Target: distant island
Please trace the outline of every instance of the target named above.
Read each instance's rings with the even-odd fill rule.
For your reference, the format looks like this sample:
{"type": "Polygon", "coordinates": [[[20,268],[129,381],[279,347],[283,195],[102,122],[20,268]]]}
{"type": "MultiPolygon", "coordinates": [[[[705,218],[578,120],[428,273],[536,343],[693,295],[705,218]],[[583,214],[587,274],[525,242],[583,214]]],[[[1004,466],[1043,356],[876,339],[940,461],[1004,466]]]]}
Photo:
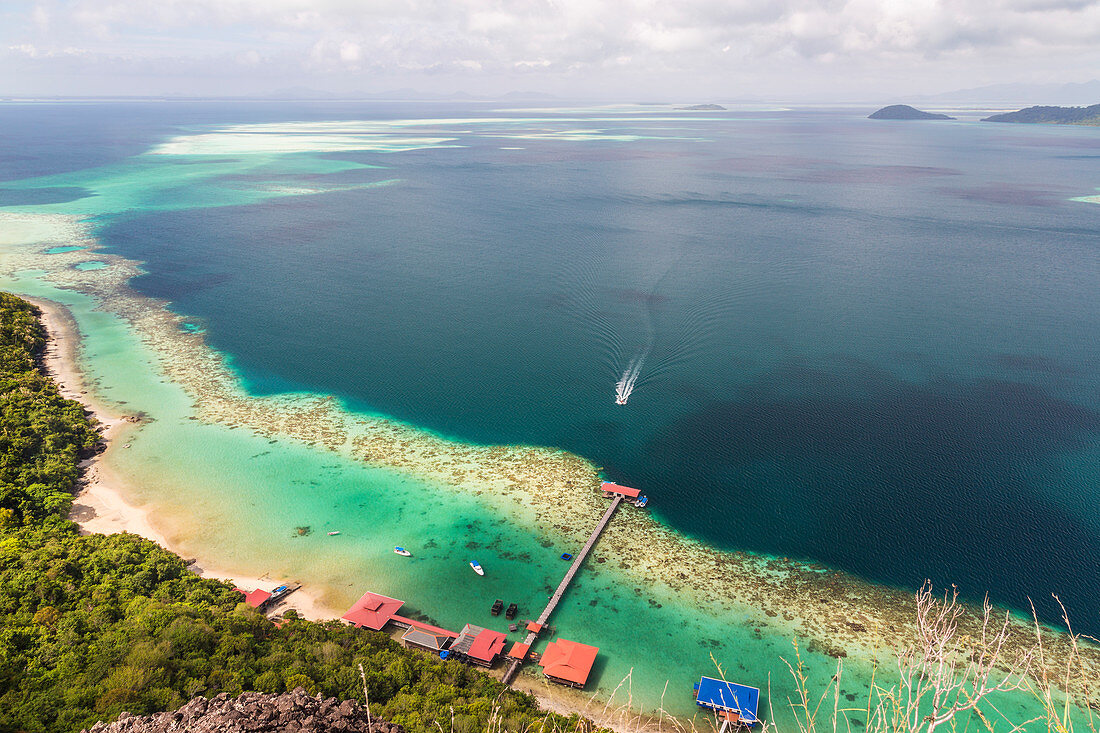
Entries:
{"type": "Polygon", "coordinates": [[[1008,113],[993,115],[982,120],[986,122],[1061,124],[1100,126],[1100,103],[1085,107],[1035,106],[1008,113]]]}
{"type": "Polygon", "coordinates": [[[687,106],[674,108],[678,110],[695,111],[724,111],[728,108],[717,104],[698,104],[687,106]]]}
{"type": "Polygon", "coordinates": [[[956,119],[945,115],[925,112],[908,105],[897,104],[884,107],[868,116],[869,119],[902,120],[949,120],[956,119]]]}

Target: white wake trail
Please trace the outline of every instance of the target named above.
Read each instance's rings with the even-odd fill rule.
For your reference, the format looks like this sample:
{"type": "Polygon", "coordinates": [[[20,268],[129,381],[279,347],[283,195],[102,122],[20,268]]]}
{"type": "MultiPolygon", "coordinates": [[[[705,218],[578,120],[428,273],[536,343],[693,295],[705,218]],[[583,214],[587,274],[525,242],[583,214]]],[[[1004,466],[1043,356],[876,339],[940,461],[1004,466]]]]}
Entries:
{"type": "Polygon", "coordinates": [[[643,352],[631,360],[619,381],[616,384],[616,390],[615,403],[619,405],[625,405],[634,389],[644,363],[650,351],[650,347],[648,346],[643,352]]]}

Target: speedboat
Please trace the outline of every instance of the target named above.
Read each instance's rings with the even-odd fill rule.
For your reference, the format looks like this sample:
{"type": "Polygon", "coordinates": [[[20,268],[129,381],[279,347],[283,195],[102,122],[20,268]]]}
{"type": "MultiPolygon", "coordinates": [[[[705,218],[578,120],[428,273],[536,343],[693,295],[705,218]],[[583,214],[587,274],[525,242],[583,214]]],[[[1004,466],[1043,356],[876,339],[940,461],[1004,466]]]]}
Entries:
{"type": "Polygon", "coordinates": [[[621,397],[616,397],[615,402],[615,404],[619,405],[623,405],[627,404],[627,400],[621,397]]]}
{"type": "Polygon", "coordinates": [[[395,546],[394,553],[402,556],[407,557],[411,556],[411,552],[410,552],[404,548],[399,546],[395,546]]]}
{"type": "Polygon", "coordinates": [[[469,566],[479,575],[484,575],[484,570],[477,561],[470,561],[469,566]]]}

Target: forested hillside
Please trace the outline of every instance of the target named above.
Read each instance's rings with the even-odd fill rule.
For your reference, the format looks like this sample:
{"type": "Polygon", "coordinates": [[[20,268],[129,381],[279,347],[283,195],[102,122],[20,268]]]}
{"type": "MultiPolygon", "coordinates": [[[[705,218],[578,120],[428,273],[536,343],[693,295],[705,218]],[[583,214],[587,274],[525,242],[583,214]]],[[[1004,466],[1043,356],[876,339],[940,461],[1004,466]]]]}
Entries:
{"type": "Polygon", "coordinates": [[[74,731],[126,711],[137,714],[174,709],[194,696],[249,690],[278,692],[298,686],[340,698],[364,698],[358,665],[363,664],[372,712],[415,733],[435,732],[437,719],[461,733],[488,729],[491,715],[507,730],[576,729],[577,720],[540,712],[531,696],[507,689],[484,673],[402,648],[383,634],[352,629],[336,622],[318,623],[292,618],[280,628],[244,604],[228,584],[190,574],[178,556],[132,534],[80,536],[68,516],[80,458],[94,450],[98,438],[79,404],[61,397],[36,363],[46,340],[33,305],[0,292],[0,675],[0,732],[74,731]]]}

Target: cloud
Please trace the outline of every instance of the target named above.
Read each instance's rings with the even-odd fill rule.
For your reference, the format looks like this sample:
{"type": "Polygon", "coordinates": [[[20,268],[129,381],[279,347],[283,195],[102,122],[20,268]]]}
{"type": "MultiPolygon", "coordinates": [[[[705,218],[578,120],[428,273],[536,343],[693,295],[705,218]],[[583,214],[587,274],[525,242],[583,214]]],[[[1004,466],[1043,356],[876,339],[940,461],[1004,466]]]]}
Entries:
{"type": "Polygon", "coordinates": [[[474,79],[520,73],[592,81],[613,70],[616,79],[633,72],[641,85],[659,76],[689,73],[700,79],[777,79],[776,65],[783,65],[790,75],[820,73],[819,64],[865,74],[891,71],[919,77],[923,66],[937,66],[922,73],[942,80],[946,68],[978,70],[1002,64],[1002,72],[1029,75],[1100,62],[1094,39],[1100,37],[1100,0],[688,0],[217,0],[41,0],[20,4],[0,16],[0,48],[33,47],[42,59],[72,47],[110,63],[170,58],[182,66],[229,62],[237,70],[276,64],[282,73],[303,75],[451,73],[474,79]]]}

